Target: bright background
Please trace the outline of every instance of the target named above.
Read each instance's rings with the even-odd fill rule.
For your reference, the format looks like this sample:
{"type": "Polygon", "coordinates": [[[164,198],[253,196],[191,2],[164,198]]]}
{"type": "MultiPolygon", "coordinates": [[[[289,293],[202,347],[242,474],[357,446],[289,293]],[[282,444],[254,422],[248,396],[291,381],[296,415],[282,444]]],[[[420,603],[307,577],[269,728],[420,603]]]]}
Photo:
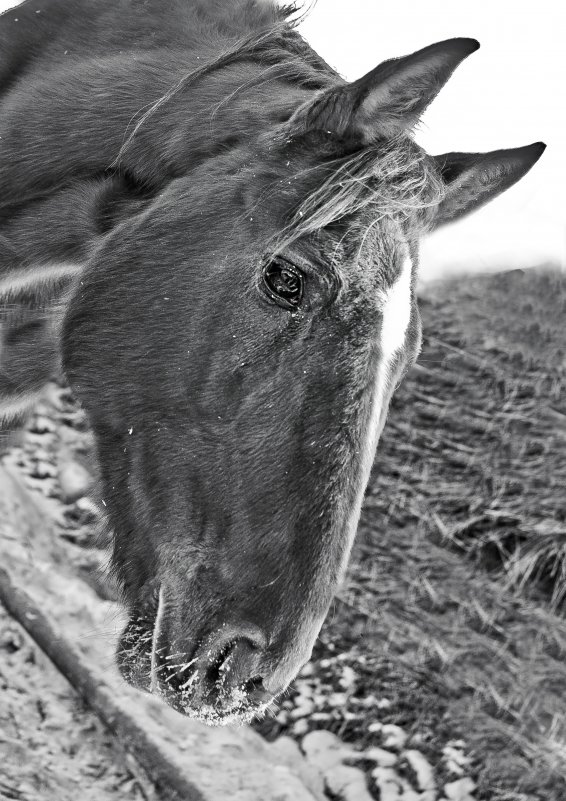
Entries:
{"type": "MultiPolygon", "coordinates": [[[[565,97],[566,67],[563,40],[566,29],[566,6],[558,0],[435,0],[319,0],[299,29],[314,48],[348,80],[356,79],[387,58],[402,56],[433,42],[457,36],[477,37],[483,47],[464,62],[426,113],[416,139],[432,154],[455,150],[480,151],[519,146],[541,140],[547,142],[547,150],[529,174],[503,196],[465,220],[437,232],[422,245],[422,278],[427,279],[460,271],[482,271],[535,266],[543,262],[554,262],[566,269],[566,204],[564,197],[566,178],[566,102],[565,97]]],[[[8,0],[0,0],[0,12],[17,4],[8,0]]]]}
{"type": "Polygon", "coordinates": [[[356,79],[386,59],[404,55],[436,41],[459,36],[478,38],[482,47],[460,66],[426,113],[416,139],[432,154],[454,151],[483,151],[520,146],[543,140],[548,148],[530,173],[504,195],[470,217],[437,232],[422,245],[422,275],[424,279],[459,271],[482,271],[534,266],[550,260],[566,268],[566,95],[566,58],[563,40],[566,30],[566,6],[556,0],[491,0],[402,0],[319,0],[299,29],[312,46],[348,80],[356,79]]]}

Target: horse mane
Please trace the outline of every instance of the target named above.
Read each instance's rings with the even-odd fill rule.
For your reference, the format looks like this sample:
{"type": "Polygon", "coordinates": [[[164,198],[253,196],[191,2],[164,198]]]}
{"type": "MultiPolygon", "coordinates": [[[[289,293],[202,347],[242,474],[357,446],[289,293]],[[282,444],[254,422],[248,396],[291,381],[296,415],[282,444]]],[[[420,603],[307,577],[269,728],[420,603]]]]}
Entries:
{"type": "Polygon", "coordinates": [[[248,89],[269,79],[285,79],[303,87],[315,90],[335,85],[340,76],[315,52],[295,28],[308,12],[296,16],[300,9],[299,3],[292,3],[274,9],[277,15],[276,20],[268,25],[245,36],[237,38],[216,57],[199,67],[188,71],[159,98],[146,109],[127,136],[111,167],[117,167],[139,131],[158,110],[176,95],[201,79],[221,69],[246,60],[251,60],[265,68],[261,75],[245,83],[240,89],[248,89]]]}
{"type": "MultiPolygon", "coordinates": [[[[427,227],[434,215],[434,209],[444,196],[444,185],[432,159],[406,134],[339,158],[331,158],[312,170],[319,182],[315,189],[302,201],[280,233],[270,242],[269,248],[274,255],[301,238],[310,236],[339,222],[356,216],[371,217],[371,222],[365,225],[365,232],[382,219],[395,219],[403,225],[419,230],[427,227]]],[[[243,60],[251,59],[265,67],[264,71],[241,87],[246,89],[270,79],[286,79],[304,88],[322,90],[343,80],[310,46],[294,28],[303,17],[292,19],[299,9],[297,3],[278,8],[279,19],[268,28],[239,39],[208,63],[188,72],[146,110],[127,137],[112,167],[117,168],[139,131],[157,110],[178,93],[205,76],[243,60]]],[[[295,179],[306,176],[294,175],[295,179]]]]}
{"type": "MultiPolygon", "coordinates": [[[[159,110],[167,111],[168,102],[203,78],[239,65],[253,65],[248,78],[234,90],[233,80],[226,95],[219,80],[218,108],[239,92],[270,81],[283,82],[295,88],[319,91],[346,82],[317,54],[296,30],[304,5],[295,3],[282,6],[263,0],[194,0],[189,4],[176,0],[162,29],[153,31],[151,16],[125,17],[112,0],[84,4],[84,14],[55,17],[70,12],[68,0],[52,0],[50,17],[58,24],[51,28],[37,27],[39,18],[28,1],[18,8],[19,17],[28,14],[27,29],[44,38],[30,46],[6,38],[13,29],[4,14],[0,28],[0,42],[6,39],[6,59],[32,51],[25,75],[31,79],[32,91],[27,96],[22,79],[4,107],[3,125],[22,131],[22,136],[4,137],[4,153],[0,173],[6,186],[19,186],[18,200],[8,195],[0,201],[0,209],[47,195],[77,178],[92,177],[130,170],[141,185],[149,185],[161,167],[153,155],[166,150],[158,139],[154,143],[150,121],[159,110]],[[118,75],[123,96],[130,102],[137,100],[130,123],[125,122],[120,94],[106,105],[103,66],[114,68],[124,45],[121,30],[131,38],[137,71],[118,75]],[[200,45],[200,65],[179,73],[184,51],[190,52],[192,39],[200,45]],[[143,68],[159,88],[148,105],[142,105],[148,86],[141,79],[143,68]],[[66,59],[61,44],[74,38],[80,46],[66,59]],[[50,142],[63,142],[69,137],[70,147],[49,152],[50,142]],[[165,64],[159,54],[169,49],[177,64],[175,75],[170,58],[165,64]],[[69,102],[69,113],[55,115],[52,96],[64,110],[69,102]],[[34,84],[37,75],[52,77],[53,84],[34,84]],[[62,94],[62,82],[69,78],[71,99],[62,94]],[[104,104],[105,124],[97,110],[99,97],[104,104]],[[80,138],[72,135],[78,124],[84,128],[80,138]],[[135,146],[141,130],[149,139],[135,146]],[[92,69],[85,73],[84,65],[92,62],[92,69]],[[81,77],[73,84],[75,73],[81,77]]],[[[319,163],[304,178],[306,197],[291,214],[278,238],[279,246],[356,215],[374,221],[388,216],[425,225],[431,208],[440,200],[442,186],[432,161],[408,136],[404,135],[339,158],[322,142],[315,142],[315,152],[322,154],[319,163]]],[[[22,34],[25,26],[19,25],[16,33],[22,34]]],[[[124,56],[123,65],[133,63],[124,56]]]]}

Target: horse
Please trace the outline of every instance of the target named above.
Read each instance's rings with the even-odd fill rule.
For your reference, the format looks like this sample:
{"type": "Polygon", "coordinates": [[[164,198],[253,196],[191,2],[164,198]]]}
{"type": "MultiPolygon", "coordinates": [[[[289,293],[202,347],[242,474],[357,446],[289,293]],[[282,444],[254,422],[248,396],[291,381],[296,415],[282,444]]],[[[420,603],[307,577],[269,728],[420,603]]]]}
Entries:
{"type": "Polygon", "coordinates": [[[278,698],[307,661],[348,562],[370,470],[393,391],[418,356],[421,334],[415,289],[420,238],[484,204],[521,179],[543,153],[544,143],[484,153],[427,154],[413,139],[422,114],[460,63],[480,46],[474,39],[454,38],[384,62],[356,81],[346,82],[303,39],[295,28],[300,9],[265,0],[170,0],[166,12],[159,0],[27,0],[0,18],[0,292],[1,296],[0,405],[5,429],[17,424],[53,374],[60,371],[86,412],[94,434],[104,508],[112,535],[111,568],[119,581],[128,618],[115,658],[127,682],[157,695],[183,714],[214,724],[252,720],[278,698]]]}

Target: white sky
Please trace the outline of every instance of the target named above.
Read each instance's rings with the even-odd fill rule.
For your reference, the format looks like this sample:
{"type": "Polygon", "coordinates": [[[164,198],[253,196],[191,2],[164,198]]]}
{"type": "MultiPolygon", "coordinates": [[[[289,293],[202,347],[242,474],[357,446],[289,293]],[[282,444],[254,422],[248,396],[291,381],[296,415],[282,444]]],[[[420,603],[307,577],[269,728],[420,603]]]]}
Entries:
{"type": "Polygon", "coordinates": [[[469,218],[437,232],[424,244],[422,258],[423,279],[463,269],[483,270],[532,266],[549,259],[566,267],[566,203],[564,197],[566,178],[566,57],[564,41],[566,30],[566,5],[558,0],[425,0],[319,0],[300,30],[313,47],[348,80],[356,79],[387,58],[402,56],[436,41],[458,36],[475,37],[482,45],[458,69],[426,113],[417,140],[432,154],[454,150],[484,151],[545,141],[548,148],[529,174],[505,194],[469,218]]]}
{"type": "MultiPolygon", "coordinates": [[[[479,151],[519,146],[541,140],[548,146],[540,161],[520,183],[485,208],[470,217],[431,236],[422,249],[422,273],[424,279],[463,269],[483,270],[533,266],[545,260],[555,261],[566,268],[566,205],[563,188],[566,181],[566,103],[565,98],[566,56],[563,42],[566,30],[566,4],[551,0],[391,0],[319,0],[300,29],[312,46],[349,81],[357,78],[387,58],[404,55],[433,42],[457,36],[477,37],[482,48],[468,58],[459,68],[426,113],[417,139],[431,154],[455,150],[479,151]]],[[[0,0],[0,12],[17,4],[8,0],[0,0]]]]}

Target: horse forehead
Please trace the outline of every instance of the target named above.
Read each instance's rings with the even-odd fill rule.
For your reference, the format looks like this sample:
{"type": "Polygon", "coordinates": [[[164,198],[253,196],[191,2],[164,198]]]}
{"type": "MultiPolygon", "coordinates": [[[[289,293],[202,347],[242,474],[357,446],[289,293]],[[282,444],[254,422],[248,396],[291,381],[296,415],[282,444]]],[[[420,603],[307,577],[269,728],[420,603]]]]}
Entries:
{"type": "Polygon", "coordinates": [[[346,282],[359,294],[374,298],[382,306],[389,298],[398,278],[409,272],[409,281],[413,270],[413,255],[416,261],[416,245],[406,237],[401,227],[393,220],[375,220],[358,231],[353,238],[354,247],[350,251],[349,257],[344,260],[341,271],[346,282]]]}

